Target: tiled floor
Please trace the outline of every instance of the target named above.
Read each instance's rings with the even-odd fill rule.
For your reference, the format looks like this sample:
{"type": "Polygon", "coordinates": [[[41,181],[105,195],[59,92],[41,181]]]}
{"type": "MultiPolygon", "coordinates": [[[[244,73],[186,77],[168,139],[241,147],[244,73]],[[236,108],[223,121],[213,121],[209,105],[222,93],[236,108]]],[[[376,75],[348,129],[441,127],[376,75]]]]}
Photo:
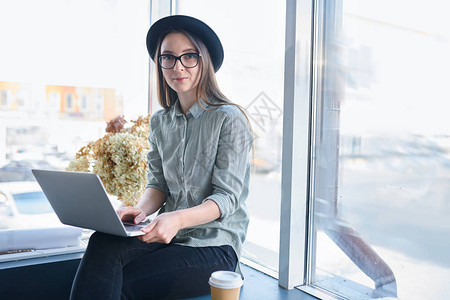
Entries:
{"type": "MultiPolygon", "coordinates": [[[[296,289],[288,290],[284,289],[278,285],[278,281],[275,279],[265,274],[245,265],[240,265],[245,278],[244,285],[241,290],[240,300],[279,300],[283,299],[292,300],[315,300],[316,298],[296,289]]],[[[199,297],[189,299],[191,300],[204,300],[211,299],[211,295],[199,297]]]]}

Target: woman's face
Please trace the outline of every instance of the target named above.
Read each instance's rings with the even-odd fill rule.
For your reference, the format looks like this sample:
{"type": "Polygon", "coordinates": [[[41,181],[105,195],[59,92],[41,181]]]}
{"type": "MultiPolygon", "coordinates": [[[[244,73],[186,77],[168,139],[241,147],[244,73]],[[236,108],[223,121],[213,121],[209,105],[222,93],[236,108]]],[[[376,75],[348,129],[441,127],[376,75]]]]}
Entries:
{"type": "MultiPolygon", "coordinates": [[[[178,60],[176,60],[175,67],[168,69],[162,69],[163,75],[169,86],[179,95],[194,96],[196,88],[200,79],[201,71],[201,58],[199,58],[196,66],[192,68],[187,68],[178,60]]],[[[161,55],[168,54],[178,57],[187,53],[199,53],[198,51],[191,41],[182,33],[169,33],[163,40],[161,44],[161,55]]]]}

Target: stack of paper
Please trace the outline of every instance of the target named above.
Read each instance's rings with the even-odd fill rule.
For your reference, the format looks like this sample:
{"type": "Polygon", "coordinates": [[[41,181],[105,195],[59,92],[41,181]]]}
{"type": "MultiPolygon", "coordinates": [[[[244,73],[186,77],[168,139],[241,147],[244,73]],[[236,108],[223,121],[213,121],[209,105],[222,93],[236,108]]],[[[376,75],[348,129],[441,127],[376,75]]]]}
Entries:
{"type": "Polygon", "coordinates": [[[46,249],[53,248],[59,248],[80,245],[80,241],[82,232],[83,229],[69,226],[61,226],[63,227],[44,228],[22,229],[16,229],[0,230],[0,252],[5,252],[15,250],[46,249]]]}

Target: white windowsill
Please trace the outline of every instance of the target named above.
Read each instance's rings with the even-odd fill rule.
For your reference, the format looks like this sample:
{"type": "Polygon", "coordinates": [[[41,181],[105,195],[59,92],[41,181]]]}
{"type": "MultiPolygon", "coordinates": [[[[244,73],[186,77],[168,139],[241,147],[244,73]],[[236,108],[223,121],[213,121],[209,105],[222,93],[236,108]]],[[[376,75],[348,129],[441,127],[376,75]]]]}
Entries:
{"type": "Polygon", "coordinates": [[[32,265],[39,264],[62,261],[73,259],[81,258],[87,246],[76,246],[50,249],[34,250],[27,252],[16,253],[6,254],[0,255],[0,270],[3,269],[13,268],[32,265]]]}
{"type": "Polygon", "coordinates": [[[0,255],[0,263],[11,262],[29,259],[59,255],[84,252],[86,248],[85,246],[73,246],[71,247],[59,248],[49,249],[33,250],[28,252],[24,252],[7,254],[0,255]]]}

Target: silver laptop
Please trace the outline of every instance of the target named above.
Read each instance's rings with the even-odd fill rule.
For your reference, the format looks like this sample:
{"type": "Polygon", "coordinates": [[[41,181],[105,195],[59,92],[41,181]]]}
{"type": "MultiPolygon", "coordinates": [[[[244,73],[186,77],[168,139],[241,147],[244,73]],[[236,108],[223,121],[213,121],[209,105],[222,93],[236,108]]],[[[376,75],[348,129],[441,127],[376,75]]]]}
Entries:
{"type": "Polygon", "coordinates": [[[58,217],[63,224],[75,226],[124,237],[141,235],[145,234],[141,230],[148,224],[142,223],[136,225],[123,223],[116,212],[110,200],[98,175],[91,173],[59,171],[43,170],[32,169],[32,172],[58,217]]]}

